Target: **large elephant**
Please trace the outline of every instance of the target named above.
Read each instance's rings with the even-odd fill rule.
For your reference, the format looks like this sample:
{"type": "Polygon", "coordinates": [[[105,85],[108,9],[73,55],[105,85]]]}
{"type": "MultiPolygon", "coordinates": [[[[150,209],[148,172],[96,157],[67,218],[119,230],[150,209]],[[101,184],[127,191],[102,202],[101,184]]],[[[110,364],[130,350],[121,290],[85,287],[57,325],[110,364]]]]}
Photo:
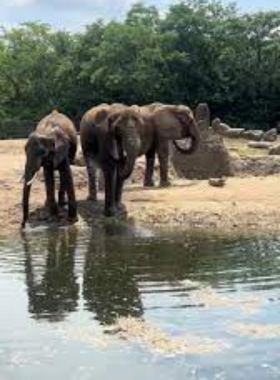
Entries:
{"type": "Polygon", "coordinates": [[[74,160],[77,148],[77,135],[75,127],[70,119],[57,111],[53,111],[52,113],[41,120],[32,134],[29,137],[25,147],[26,159],[24,178],[23,198],[22,202],[23,208],[23,216],[22,227],[24,228],[29,216],[29,200],[31,187],[37,173],[41,167],[43,167],[45,180],[47,200],[47,205],[52,216],[58,216],[58,206],[55,197],[55,189],[54,170],[58,170],[60,175],[59,206],[65,205],[65,196],[67,193],[68,203],[68,212],[69,220],[74,221],[77,219],[77,208],[73,180],[70,165],[74,160]]]}
{"type": "Polygon", "coordinates": [[[113,216],[116,210],[121,204],[121,200],[124,181],[130,176],[133,170],[136,159],[140,153],[141,142],[140,139],[140,131],[142,122],[142,118],[137,111],[120,104],[111,105],[103,104],[89,110],[82,119],[80,131],[81,137],[81,143],[88,173],[89,185],[89,199],[96,201],[97,197],[96,178],[96,170],[98,166],[101,167],[104,176],[105,184],[105,207],[104,212],[106,216],[113,216]]]}
{"type": "Polygon", "coordinates": [[[141,130],[141,150],[140,155],[145,154],[146,158],[146,168],[144,182],[144,186],[149,187],[154,186],[153,178],[155,155],[158,155],[160,167],[160,186],[165,187],[170,185],[168,174],[169,148],[169,143],[171,140],[177,150],[184,154],[191,154],[195,152],[198,146],[200,138],[199,131],[196,124],[194,116],[189,107],[182,105],[164,105],[159,103],[156,103],[142,107],[132,106],[132,109],[139,112],[143,119],[143,124],[141,130]],[[183,142],[189,140],[190,145],[186,146],[183,142]]]}

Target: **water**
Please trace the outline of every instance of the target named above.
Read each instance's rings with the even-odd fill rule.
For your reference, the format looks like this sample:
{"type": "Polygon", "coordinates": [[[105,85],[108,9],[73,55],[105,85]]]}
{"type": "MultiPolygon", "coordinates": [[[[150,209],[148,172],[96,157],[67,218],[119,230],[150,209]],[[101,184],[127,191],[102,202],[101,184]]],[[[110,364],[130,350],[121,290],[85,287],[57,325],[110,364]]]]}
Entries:
{"type": "Polygon", "coordinates": [[[30,233],[21,241],[10,242],[0,241],[0,380],[61,379],[91,379],[154,380],[187,379],[191,380],[222,379],[280,379],[280,295],[280,240],[275,239],[259,240],[253,239],[233,240],[204,237],[171,236],[154,236],[146,231],[117,230],[111,228],[99,233],[86,230],[79,233],[75,230],[39,231],[30,233]]]}

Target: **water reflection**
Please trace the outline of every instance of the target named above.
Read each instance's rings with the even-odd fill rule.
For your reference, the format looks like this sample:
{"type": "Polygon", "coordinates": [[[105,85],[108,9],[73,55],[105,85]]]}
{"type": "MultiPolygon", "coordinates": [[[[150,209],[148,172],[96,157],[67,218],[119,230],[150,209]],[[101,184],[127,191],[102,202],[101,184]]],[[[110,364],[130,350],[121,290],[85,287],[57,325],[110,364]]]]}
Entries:
{"type": "Polygon", "coordinates": [[[84,278],[83,295],[86,302],[86,308],[90,311],[94,312],[96,319],[102,324],[111,324],[115,323],[118,317],[141,317],[143,313],[143,308],[137,282],[135,278],[129,262],[126,257],[125,252],[126,245],[116,244],[116,241],[108,239],[106,235],[98,237],[93,233],[89,241],[88,247],[85,255],[84,268],[84,278]]]}
{"type": "Polygon", "coordinates": [[[64,320],[67,314],[76,310],[78,304],[79,292],[79,287],[74,269],[75,255],[77,239],[77,231],[72,230],[71,233],[67,230],[47,232],[46,239],[39,242],[37,239],[29,239],[27,236],[24,241],[25,265],[26,280],[28,299],[28,308],[33,317],[40,319],[45,318],[52,322],[64,320]],[[39,244],[39,252],[35,252],[39,244]],[[45,258],[45,263],[41,263],[43,258],[45,258]],[[36,266],[36,259],[40,261],[36,266]]]}
{"type": "MultiPolygon", "coordinates": [[[[119,317],[142,317],[146,308],[168,309],[172,308],[201,307],[205,306],[205,302],[194,302],[191,294],[194,290],[206,288],[225,293],[242,291],[247,292],[280,289],[280,272],[279,268],[280,246],[279,241],[235,240],[218,240],[207,237],[197,237],[177,236],[144,238],[135,236],[133,230],[127,227],[108,225],[102,231],[88,230],[78,233],[76,229],[48,231],[38,235],[33,234],[26,237],[23,244],[25,259],[24,263],[30,315],[37,319],[46,319],[50,321],[61,321],[69,314],[76,311],[81,297],[80,305],[92,313],[94,317],[102,325],[114,324],[119,317]],[[153,304],[144,306],[144,296],[161,294],[160,303],[153,299],[153,304]]],[[[274,295],[270,295],[270,299],[276,299],[274,295]]]]}
{"type": "Polygon", "coordinates": [[[257,240],[219,239],[202,236],[171,235],[152,236],[148,234],[141,236],[131,228],[112,224],[99,231],[67,229],[28,232],[24,241],[9,244],[3,243],[0,248],[0,295],[1,303],[0,326],[0,378],[14,379],[47,378],[101,378],[144,379],[149,370],[152,379],[159,377],[163,380],[174,378],[203,379],[242,379],[249,378],[267,380],[279,378],[278,352],[279,340],[280,239],[257,240]],[[164,358],[158,354],[160,348],[162,353],[176,355],[164,358]],[[186,351],[182,355],[182,340],[186,351]],[[118,317],[137,317],[131,319],[118,317]]]}

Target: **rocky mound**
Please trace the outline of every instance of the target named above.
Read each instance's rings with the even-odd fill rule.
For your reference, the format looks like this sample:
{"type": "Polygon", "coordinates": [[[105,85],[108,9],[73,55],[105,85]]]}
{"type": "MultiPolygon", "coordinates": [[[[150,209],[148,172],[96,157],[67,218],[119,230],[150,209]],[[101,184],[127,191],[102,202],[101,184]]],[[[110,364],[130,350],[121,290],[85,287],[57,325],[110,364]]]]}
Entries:
{"type": "Polygon", "coordinates": [[[174,148],[172,156],[172,161],[176,173],[181,177],[192,179],[208,179],[212,177],[218,178],[224,176],[228,176],[232,175],[230,155],[224,143],[221,135],[210,128],[210,112],[207,104],[200,104],[195,111],[196,120],[201,134],[201,139],[198,150],[191,155],[183,155],[174,148]]]}

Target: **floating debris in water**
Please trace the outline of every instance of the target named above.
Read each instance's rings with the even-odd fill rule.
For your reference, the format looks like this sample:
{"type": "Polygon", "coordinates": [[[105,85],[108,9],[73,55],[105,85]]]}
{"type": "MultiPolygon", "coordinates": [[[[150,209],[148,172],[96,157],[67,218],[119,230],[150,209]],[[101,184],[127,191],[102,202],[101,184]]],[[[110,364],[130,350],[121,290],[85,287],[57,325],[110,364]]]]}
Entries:
{"type": "Polygon", "coordinates": [[[232,323],[229,327],[228,331],[239,335],[251,337],[259,339],[272,339],[279,338],[280,336],[280,325],[274,325],[254,324],[232,323]]]}
{"type": "Polygon", "coordinates": [[[194,290],[188,295],[194,303],[202,304],[206,307],[219,307],[234,308],[238,308],[242,311],[249,314],[253,314],[258,312],[260,307],[261,300],[255,298],[245,299],[236,301],[236,300],[221,294],[220,294],[210,287],[205,287],[200,289],[194,290]]]}
{"type": "Polygon", "coordinates": [[[70,329],[59,329],[58,331],[60,335],[62,335],[63,339],[66,340],[71,340],[76,341],[87,344],[89,346],[96,349],[104,349],[108,348],[109,344],[112,344],[112,340],[111,342],[108,337],[107,337],[103,334],[100,335],[96,333],[96,328],[90,327],[74,327],[70,329]]]}
{"type": "Polygon", "coordinates": [[[214,353],[221,352],[230,347],[226,342],[213,340],[205,337],[189,334],[179,337],[170,336],[156,327],[142,320],[134,318],[120,318],[115,325],[108,329],[107,331],[115,334],[119,338],[129,342],[136,342],[142,344],[151,351],[165,355],[191,354],[194,355],[214,353]]]}

